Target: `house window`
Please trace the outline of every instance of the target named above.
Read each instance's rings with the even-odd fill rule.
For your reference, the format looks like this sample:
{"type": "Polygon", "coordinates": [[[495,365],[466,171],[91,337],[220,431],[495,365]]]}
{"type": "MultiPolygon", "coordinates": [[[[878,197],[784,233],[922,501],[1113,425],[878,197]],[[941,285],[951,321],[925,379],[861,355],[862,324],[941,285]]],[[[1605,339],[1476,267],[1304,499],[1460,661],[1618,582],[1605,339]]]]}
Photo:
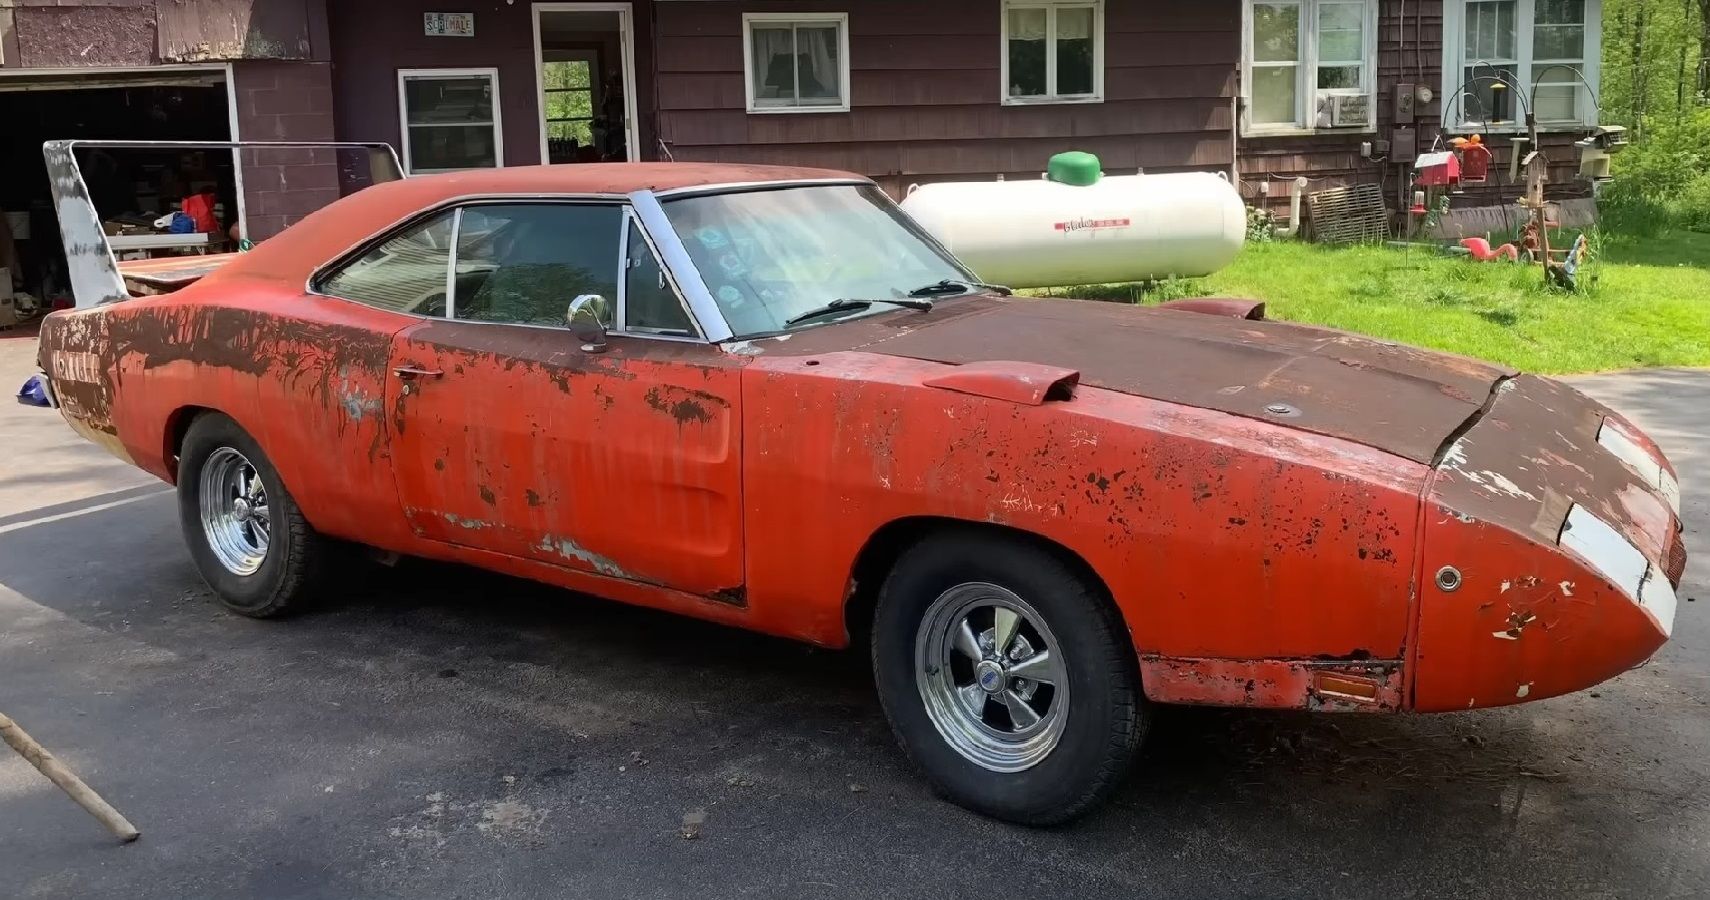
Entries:
{"type": "Polygon", "coordinates": [[[1250,0],[1245,4],[1243,76],[1246,102],[1243,127],[1248,134],[1283,133],[1315,129],[1344,128],[1371,129],[1375,122],[1374,113],[1376,0],[1250,0]]]}
{"type": "Polygon", "coordinates": [[[743,15],[745,76],[749,113],[802,112],[845,112],[849,110],[849,63],[847,13],[749,13],[743,15]]]}
{"type": "Polygon", "coordinates": [[[1005,0],[1002,12],[1002,72],[1004,104],[1071,102],[1096,102],[1102,99],[1103,77],[1103,6],[1102,2],[1055,2],[1048,0],[1005,0]]]}
{"type": "Polygon", "coordinates": [[[1600,45],[1601,0],[1450,0],[1445,9],[1445,33],[1460,38],[1446,45],[1444,100],[1449,119],[1465,128],[1486,128],[1522,124],[1529,107],[1540,124],[1575,125],[1592,122],[1596,114],[1592,104],[1598,73],[1597,49],[1600,45]]]}
{"type": "Polygon", "coordinates": [[[502,142],[499,115],[497,69],[405,69],[399,71],[399,91],[406,173],[417,174],[501,166],[502,142]]]}

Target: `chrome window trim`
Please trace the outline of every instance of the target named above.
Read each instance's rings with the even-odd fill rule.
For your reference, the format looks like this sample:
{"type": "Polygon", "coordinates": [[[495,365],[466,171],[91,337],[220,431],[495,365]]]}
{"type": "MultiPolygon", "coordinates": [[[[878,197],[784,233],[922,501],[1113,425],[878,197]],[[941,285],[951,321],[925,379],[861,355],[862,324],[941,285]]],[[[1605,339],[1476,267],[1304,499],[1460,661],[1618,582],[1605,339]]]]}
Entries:
{"type": "Polygon", "coordinates": [[[453,216],[449,235],[448,260],[445,282],[446,288],[445,313],[443,317],[448,320],[455,320],[457,250],[460,238],[463,207],[453,209],[453,216]]]}
{"type": "Polygon", "coordinates": [[[676,278],[665,264],[644,225],[631,205],[626,205],[623,223],[623,235],[619,246],[620,262],[616,321],[622,333],[704,341],[703,333],[695,315],[686,302],[676,278]],[[628,284],[630,277],[630,237],[632,228],[640,235],[645,246],[657,265],[695,333],[691,336],[671,334],[665,329],[632,327],[628,320],[628,284]]]}
{"type": "Polygon", "coordinates": [[[710,184],[686,186],[650,192],[659,199],[676,199],[682,197],[711,194],[778,189],[807,186],[832,185],[875,185],[871,179],[855,176],[808,179],[714,183],[710,184]]]}
{"type": "Polygon", "coordinates": [[[903,210],[900,204],[880,189],[879,193],[885,202],[901,216],[917,235],[921,239],[939,253],[941,257],[962,273],[966,279],[976,283],[980,281],[979,276],[970,267],[955,256],[953,252],[924,226],[903,210]]]}
{"type": "MultiPolygon", "coordinates": [[[[678,285],[679,300],[686,299],[688,293],[649,229],[645,217],[640,216],[633,202],[634,195],[602,193],[533,194],[526,193],[485,193],[459,196],[445,200],[401,218],[345,250],[311,272],[304,286],[305,294],[426,321],[456,322],[467,325],[490,325],[567,332],[568,326],[465,320],[455,319],[456,242],[460,234],[463,210],[469,206],[490,205],[569,205],[608,204],[618,206],[623,215],[624,228],[619,241],[618,296],[613,302],[622,304],[627,272],[624,268],[628,221],[634,216],[669,279],[678,285]],[[449,209],[453,215],[447,267],[447,315],[435,316],[409,311],[389,310],[320,290],[320,283],[379,245],[412,227],[431,220],[449,209]]],[[[691,324],[698,330],[699,336],[670,335],[648,331],[632,331],[620,326],[613,329],[610,336],[683,343],[711,344],[693,306],[685,305],[691,324]]],[[[695,272],[691,262],[689,272],[695,272]]]]}
{"type": "Polygon", "coordinates": [[[311,271],[305,283],[305,293],[328,296],[317,289],[317,283],[368,250],[395,235],[408,225],[427,220],[448,209],[459,209],[471,205],[520,201],[541,202],[575,202],[602,201],[622,204],[627,201],[627,196],[620,193],[571,193],[553,194],[500,192],[458,195],[440,200],[429,206],[402,216],[354,243],[311,271]]]}
{"type": "MultiPolygon", "coordinates": [[[[642,223],[643,229],[655,241],[661,264],[674,274],[682,288],[681,295],[689,304],[691,319],[697,320],[709,343],[720,344],[737,338],[678,234],[665,213],[661,201],[729,193],[741,193],[804,187],[833,186],[878,187],[870,178],[848,177],[844,178],[804,179],[757,182],[737,182],[672,189],[658,192],[643,190],[630,194],[630,200],[642,223]]],[[[880,189],[879,194],[887,204],[904,218],[918,236],[969,280],[978,280],[978,276],[880,189]]]]}
{"type": "Polygon", "coordinates": [[[657,196],[651,190],[640,190],[629,195],[629,200],[644,233],[652,242],[660,263],[680,288],[680,295],[687,305],[691,320],[697,324],[705,342],[716,344],[730,340],[734,334],[678,234],[668,220],[657,196]]]}

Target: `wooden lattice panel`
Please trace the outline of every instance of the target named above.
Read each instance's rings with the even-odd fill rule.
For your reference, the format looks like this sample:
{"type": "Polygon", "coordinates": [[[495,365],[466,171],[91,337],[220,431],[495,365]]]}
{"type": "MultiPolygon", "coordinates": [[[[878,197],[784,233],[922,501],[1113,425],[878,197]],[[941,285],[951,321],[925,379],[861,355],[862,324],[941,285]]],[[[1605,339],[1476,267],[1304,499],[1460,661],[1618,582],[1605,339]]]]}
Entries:
{"type": "Polygon", "coordinates": [[[1382,188],[1376,184],[1366,183],[1314,192],[1306,196],[1312,234],[1316,241],[1330,243],[1376,242],[1389,237],[1388,213],[1384,205],[1382,188]]]}

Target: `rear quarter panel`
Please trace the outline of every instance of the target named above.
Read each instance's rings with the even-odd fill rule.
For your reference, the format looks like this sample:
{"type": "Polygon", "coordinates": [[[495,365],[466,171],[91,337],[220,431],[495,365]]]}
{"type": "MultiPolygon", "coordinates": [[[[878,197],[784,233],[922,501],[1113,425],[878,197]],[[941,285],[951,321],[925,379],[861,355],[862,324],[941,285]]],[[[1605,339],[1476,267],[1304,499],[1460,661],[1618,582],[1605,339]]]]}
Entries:
{"type": "Polygon", "coordinates": [[[888,522],[921,515],[1002,524],[1043,536],[1080,555],[1102,578],[1126,619],[1141,655],[1235,659],[1310,658],[1400,660],[1407,640],[1422,468],[1372,449],[1244,418],[1080,386],[1071,401],[1029,406],[921,386],[950,366],[857,351],[812,356],[761,355],[744,371],[746,532],[750,536],[749,599],[755,615],[793,620],[789,628],[827,645],[845,641],[841,610],[853,563],[870,536],[888,522]]]}
{"type": "Polygon", "coordinates": [[[176,432],[196,409],[224,412],[260,442],[310,522],[324,532],[387,546],[408,538],[397,502],[386,437],[384,392],[390,337],[407,319],[393,314],[258,283],[235,289],[198,286],[158,298],[145,298],[50,316],[43,325],[41,355],[72,427],[131,463],[167,481],[176,481],[176,432]]]}

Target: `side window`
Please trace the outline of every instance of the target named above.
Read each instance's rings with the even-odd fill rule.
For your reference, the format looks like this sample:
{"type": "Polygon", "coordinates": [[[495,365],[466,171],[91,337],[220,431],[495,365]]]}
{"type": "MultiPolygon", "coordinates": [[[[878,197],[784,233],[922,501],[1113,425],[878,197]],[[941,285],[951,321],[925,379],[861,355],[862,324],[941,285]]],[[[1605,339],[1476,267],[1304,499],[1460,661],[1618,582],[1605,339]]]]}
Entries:
{"type": "Polygon", "coordinates": [[[452,214],[447,212],[387,240],[321,282],[319,288],[322,292],[363,304],[393,311],[431,316],[445,316],[447,276],[449,266],[452,214]]]}
{"type": "Polygon", "coordinates": [[[681,336],[693,336],[694,328],[677,294],[668,281],[658,260],[635,223],[631,221],[628,228],[625,274],[625,327],[681,336]]]}
{"type": "Polygon", "coordinates": [[[623,213],[617,205],[565,204],[487,205],[465,207],[458,231],[456,260],[457,284],[451,314],[458,320],[563,327],[570,302],[581,294],[600,294],[612,309],[616,305],[619,250],[623,213]]]}

